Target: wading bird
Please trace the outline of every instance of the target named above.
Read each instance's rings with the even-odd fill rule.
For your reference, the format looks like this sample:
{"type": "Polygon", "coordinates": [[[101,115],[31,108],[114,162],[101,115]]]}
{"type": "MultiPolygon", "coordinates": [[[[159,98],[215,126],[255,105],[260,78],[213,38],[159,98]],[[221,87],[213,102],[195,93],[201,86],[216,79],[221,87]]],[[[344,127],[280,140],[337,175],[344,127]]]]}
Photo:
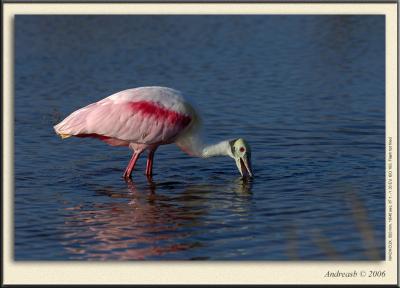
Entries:
{"type": "Polygon", "coordinates": [[[90,137],[99,139],[113,146],[127,146],[134,151],[131,159],[123,175],[124,178],[130,178],[135,165],[142,152],[148,150],[148,158],[145,172],[147,176],[152,176],[153,156],[159,145],[174,143],[189,155],[206,158],[223,155],[233,158],[242,176],[253,176],[251,165],[251,152],[249,146],[243,138],[223,141],[212,145],[207,145],[202,142],[200,134],[201,122],[200,117],[191,104],[183,96],[179,91],[170,88],[153,86],[155,87],[141,87],[118,92],[104,99],[75,111],[53,128],[63,139],[71,136],[80,137],[90,137]]]}

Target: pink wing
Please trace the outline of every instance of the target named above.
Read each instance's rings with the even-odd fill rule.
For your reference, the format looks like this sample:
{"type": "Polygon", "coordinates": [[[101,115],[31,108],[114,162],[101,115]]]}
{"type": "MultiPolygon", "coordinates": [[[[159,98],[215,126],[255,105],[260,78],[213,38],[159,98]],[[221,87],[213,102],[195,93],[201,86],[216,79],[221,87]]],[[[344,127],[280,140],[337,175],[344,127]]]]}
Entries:
{"type": "Polygon", "coordinates": [[[94,137],[106,142],[111,145],[116,146],[128,146],[130,142],[148,144],[165,144],[173,142],[178,135],[188,126],[191,121],[191,117],[189,115],[169,109],[160,103],[140,99],[128,101],[114,101],[108,97],[103,100],[89,105],[74,112],[60,123],[54,127],[57,133],[64,137],[72,136],[83,137],[94,137]]]}

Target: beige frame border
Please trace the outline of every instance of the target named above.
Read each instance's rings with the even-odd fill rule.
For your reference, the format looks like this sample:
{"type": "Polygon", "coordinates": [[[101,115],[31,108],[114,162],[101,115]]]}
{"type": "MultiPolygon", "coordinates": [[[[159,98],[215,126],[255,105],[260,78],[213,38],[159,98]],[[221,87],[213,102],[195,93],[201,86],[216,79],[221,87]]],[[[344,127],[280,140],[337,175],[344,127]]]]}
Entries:
{"type": "MultiPolygon", "coordinates": [[[[4,44],[3,51],[3,113],[3,157],[4,172],[3,177],[3,215],[4,223],[3,246],[4,256],[3,260],[4,284],[301,284],[397,284],[397,249],[398,245],[397,232],[397,150],[397,67],[397,3],[375,4],[337,4],[259,3],[237,4],[229,3],[199,4],[195,3],[169,4],[108,3],[96,4],[77,4],[73,3],[59,4],[6,3],[3,7],[3,38],[4,44]],[[386,190],[387,196],[390,192],[393,205],[392,227],[393,231],[391,260],[379,261],[330,262],[326,261],[256,262],[170,262],[73,262],[16,262],[12,261],[13,237],[13,156],[13,94],[13,18],[15,14],[196,14],[375,14],[386,15],[386,141],[392,136],[393,158],[393,188],[391,192],[386,190]],[[334,272],[338,270],[345,272],[358,271],[358,276],[363,270],[367,273],[371,270],[386,271],[386,276],[382,278],[357,277],[353,278],[323,278],[328,270],[334,272]]],[[[388,149],[386,149],[386,159],[388,159],[388,149]]],[[[385,244],[388,248],[388,235],[385,244]]],[[[389,252],[386,247],[386,260],[389,252]]],[[[388,171],[386,171],[386,180],[388,180],[388,171]]],[[[386,228],[390,227],[387,221],[386,228]]],[[[386,203],[388,208],[388,197],[386,203]]]]}

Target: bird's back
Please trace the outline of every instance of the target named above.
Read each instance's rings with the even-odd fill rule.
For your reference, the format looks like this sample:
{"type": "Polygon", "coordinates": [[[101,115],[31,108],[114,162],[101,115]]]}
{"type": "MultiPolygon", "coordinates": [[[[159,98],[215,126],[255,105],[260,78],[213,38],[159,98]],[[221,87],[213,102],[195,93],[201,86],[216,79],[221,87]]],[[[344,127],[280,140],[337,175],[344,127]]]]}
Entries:
{"type": "Polygon", "coordinates": [[[153,86],[151,87],[142,87],[130,89],[118,92],[97,102],[82,108],[74,112],[54,127],[57,133],[64,137],[72,136],[85,137],[96,137],[112,145],[127,145],[132,142],[136,143],[151,144],[164,144],[173,142],[181,134],[190,127],[198,116],[192,106],[183,96],[179,91],[165,87],[153,86]]]}
{"type": "Polygon", "coordinates": [[[187,101],[185,99],[180,91],[171,88],[158,86],[150,86],[146,87],[141,87],[124,90],[107,97],[97,103],[103,103],[109,101],[111,101],[116,104],[128,102],[150,101],[158,104],[168,109],[175,110],[176,112],[180,112],[185,113],[185,105],[187,101]]]}

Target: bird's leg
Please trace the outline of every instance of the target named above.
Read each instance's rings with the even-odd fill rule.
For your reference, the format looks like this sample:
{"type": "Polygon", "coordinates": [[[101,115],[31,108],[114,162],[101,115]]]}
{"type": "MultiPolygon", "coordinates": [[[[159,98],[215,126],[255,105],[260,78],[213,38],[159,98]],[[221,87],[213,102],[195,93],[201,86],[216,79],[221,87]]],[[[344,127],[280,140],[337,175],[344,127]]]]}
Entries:
{"type": "Polygon", "coordinates": [[[154,155],[156,148],[152,149],[149,150],[149,151],[146,167],[146,172],[145,174],[149,177],[153,176],[152,175],[153,160],[154,156],[154,155]]]}
{"type": "Polygon", "coordinates": [[[135,165],[138,158],[139,158],[140,154],[140,152],[136,152],[136,150],[133,154],[129,163],[128,166],[127,166],[123,176],[125,179],[130,178],[135,165]]]}

